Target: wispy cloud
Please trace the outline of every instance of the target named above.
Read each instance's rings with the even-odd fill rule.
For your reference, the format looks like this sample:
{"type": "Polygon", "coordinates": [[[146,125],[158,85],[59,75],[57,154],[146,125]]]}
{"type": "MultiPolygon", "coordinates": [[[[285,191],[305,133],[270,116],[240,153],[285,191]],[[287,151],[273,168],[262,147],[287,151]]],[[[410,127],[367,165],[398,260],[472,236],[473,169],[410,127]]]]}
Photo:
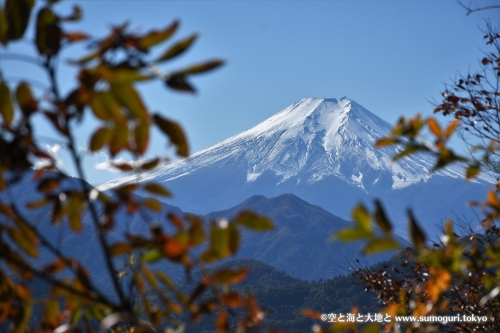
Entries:
{"type": "Polygon", "coordinates": [[[95,169],[100,170],[106,170],[112,172],[120,172],[120,170],[113,165],[126,163],[132,166],[133,167],[140,166],[144,161],[143,159],[137,160],[127,160],[121,157],[120,157],[113,159],[109,159],[109,158],[106,154],[102,153],[98,154],[104,156],[106,160],[101,162],[96,162],[94,165],[95,169]]]}
{"type": "MultiPolygon", "coordinates": [[[[61,158],[59,155],[59,153],[61,149],[61,145],[57,144],[55,144],[51,146],[47,144],[46,147],[48,155],[50,155],[55,162],[55,166],[60,169],[63,167],[63,163],[61,158]]],[[[42,159],[38,161],[34,165],[33,169],[39,169],[46,166],[50,165],[50,159],[42,159]]]]}

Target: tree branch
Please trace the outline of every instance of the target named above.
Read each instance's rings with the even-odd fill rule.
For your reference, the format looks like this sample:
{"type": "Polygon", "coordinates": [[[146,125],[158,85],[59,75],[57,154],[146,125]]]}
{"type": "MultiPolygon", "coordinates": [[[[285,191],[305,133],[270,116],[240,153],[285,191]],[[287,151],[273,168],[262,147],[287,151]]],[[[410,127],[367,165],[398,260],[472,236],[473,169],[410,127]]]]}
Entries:
{"type": "Polygon", "coordinates": [[[462,7],[467,11],[466,14],[467,16],[471,14],[472,13],[484,10],[495,9],[500,9],[500,5],[489,5],[491,6],[478,7],[474,8],[464,5],[461,1],[457,0],[458,4],[462,7]]]}
{"type": "MultiPolygon", "coordinates": [[[[112,260],[112,257],[103,232],[99,224],[99,220],[96,208],[89,198],[90,189],[88,184],[85,180],[86,178],[82,166],[80,157],[77,152],[75,144],[75,140],[72,132],[69,130],[67,135],[68,141],[68,147],[75,164],[80,182],[81,185],[84,192],[85,201],[89,208],[91,214],[92,220],[98,234],[99,241],[103,252],[107,268],[115,290],[119,298],[121,304],[121,308],[130,312],[132,311],[130,303],[125,296],[117,277],[112,260]]],[[[44,65],[48,73],[52,89],[52,91],[57,102],[61,100],[55,75],[55,70],[49,56],[44,64],[44,65]]],[[[65,126],[69,127],[68,122],[65,126]]]]}

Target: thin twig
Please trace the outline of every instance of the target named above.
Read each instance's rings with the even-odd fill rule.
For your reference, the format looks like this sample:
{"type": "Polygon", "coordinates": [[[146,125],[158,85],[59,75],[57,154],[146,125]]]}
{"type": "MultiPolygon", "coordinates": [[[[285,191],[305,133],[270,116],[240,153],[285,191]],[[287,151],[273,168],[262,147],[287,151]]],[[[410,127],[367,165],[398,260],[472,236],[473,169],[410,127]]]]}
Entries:
{"type": "Polygon", "coordinates": [[[467,16],[474,12],[485,10],[494,9],[500,9],[500,5],[493,5],[480,7],[472,8],[465,5],[460,1],[457,0],[458,4],[464,8],[467,12],[466,13],[467,16]]]}
{"type": "MultiPolygon", "coordinates": [[[[99,224],[99,220],[96,208],[89,196],[90,190],[89,185],[85,180],[86,178],[82,166],[80,157],[76,149],[74,136],[72,132],[69,130],[67,135],[68,141],[68,147],[76,167],[79,179],[85,195],[85,200],[89,208],[91,214],[92,220],[98,234],[99,241],[104,254],[106,265],[115,290],[119,298],[122,307],[126,310],[130,312],[132,311],[130,303],[125,296],[117,277],[112,260],[111,254],[105,238],[105,234],[99,224]]],[[[61,100],[56,80],[55,69],[53,65],[53,58],[48,57],[44,65],[48,73],[53,92],[56,102],[61,100]]],[[[69,128],[69,123],[65,125],[69,128]]]]}

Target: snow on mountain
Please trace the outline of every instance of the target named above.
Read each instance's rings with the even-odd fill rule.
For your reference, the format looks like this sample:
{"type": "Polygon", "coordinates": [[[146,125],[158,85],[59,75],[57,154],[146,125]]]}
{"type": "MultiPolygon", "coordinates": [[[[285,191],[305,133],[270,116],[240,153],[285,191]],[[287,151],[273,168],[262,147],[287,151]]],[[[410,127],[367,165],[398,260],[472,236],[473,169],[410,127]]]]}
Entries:
{"type": "MultiPolygon", "coordinates": [[[[395,163],[390,160],[396,152],[395,148],[376,149],[372,146],[376,140],[388,134],[392,126],[347,97],[337,98],[304,98],[252,128],[200,151],[188,158],[163,165],[152,172],[143,173],[139,176],[126,176],[101,185],[99,190],[106,190],[127,182],[152,180],[163,182],[179,196],[174,203],[186,211],[202,212],[229,207],[254,194],[273,195],[290,192],[345,218],[355,202],[373,197],[383,197],[392,193],[404,194],[400,191],[420,184],[418,188],[432,180],[454,180],[453,184],[468,185],[463,180],[464,169],[457,165],[435,173],[429,173],[433,161],[425,155],[411,156],[395,163]],[[340,197],[336,190],[341,190],[340,197]]],[[[483,187],[495,180],[484,174],[475,184],[483,187]]],[[[397,204],[412,204],[412,202],[401,202],[397,199],[397,204]]],[[[453,204],[448,198],[446,202],[453,204]]]]}

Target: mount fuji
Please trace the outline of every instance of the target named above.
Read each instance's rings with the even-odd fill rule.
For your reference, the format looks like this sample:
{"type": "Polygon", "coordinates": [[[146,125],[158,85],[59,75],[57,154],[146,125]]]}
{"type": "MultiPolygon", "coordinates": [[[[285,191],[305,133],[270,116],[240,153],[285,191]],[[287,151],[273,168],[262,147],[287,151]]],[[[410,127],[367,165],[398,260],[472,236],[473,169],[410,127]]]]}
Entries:
{"type": "Polygon", "coordinates": [[[354,205],[361,201],[370,205],[375,197],[383,201],[400,235],[405,235],[406,225],[406,208],[412,207],[420,221],[432,236],[438,233],[437,226],[449,217],[458,217],[467,223],[476,222],[476,215],[467,204],[470,200],[481,200],[495,179],[487,174],[483,174],[473,182],[468,183],[463,179],[464,171],[459,164],[433,173],[429,172],[433,164],[433,160],[424,155],[411,156],[394,163],[390,159],[397,152],[397,148],[374,149],[374,141],[390,133],[392,126],[348,97],[337,98],[304,98],[252,128],[200,151],[185,159],[162,165],[153,171],[134,176],[125,176],[101,185],[98,190],[107,190],[125,183],[151,181],[161,182],[174,192],[175,197],[171,203],[186,211],[204,213],[231,207],[256,194],[271,197],[286,193],[292,193],[343,218],[348,218],[354,205]]]}

